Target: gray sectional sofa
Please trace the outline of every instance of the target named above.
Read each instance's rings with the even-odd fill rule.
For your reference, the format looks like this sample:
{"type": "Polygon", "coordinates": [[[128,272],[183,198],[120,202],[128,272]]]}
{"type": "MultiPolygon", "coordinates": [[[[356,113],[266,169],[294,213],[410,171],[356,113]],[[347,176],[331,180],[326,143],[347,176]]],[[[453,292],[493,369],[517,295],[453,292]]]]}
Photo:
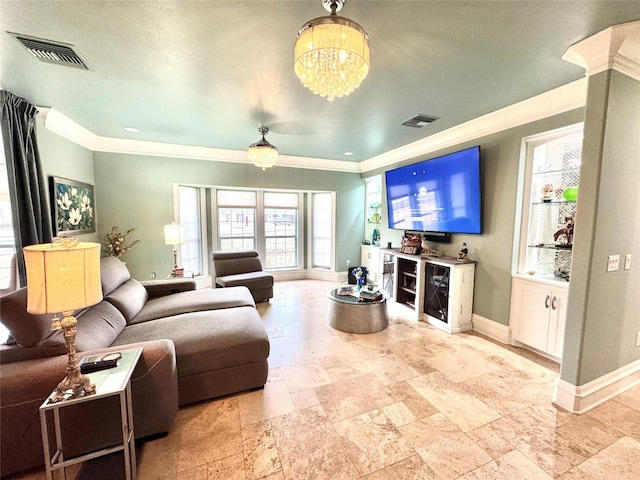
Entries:
{"type": "MultiPolygon", "coordinates": [[[[101,259],[101,277],[104,298],[102,302],[76,314],[78,321],[76,344],[79,359],[87,355],[139,346],[143,347],[142,356],[132,376],[132,390],[136,438],[148,438],[169,432],[179,406],[260,387],[265,384],[268,372],[269,340],[250,292],[246,287],[196,290],[194,282],[190,281],[151,282],[146,286],[131,278],[126,266],[114,256],[101,259]]],[[[50,331],[50,315],[31,315],[26,312],[27,288],[0,298],[0,319],[12,334],[13,342],[0,346],[0,471],[5,475],[43,465],[43,458],[38,408],[64,376],[66,361],[66,347],[61,331],[50,331]]],[[[73,455],[94,450],[114,442],[120,434],[118,422],[104,420],[118,418],[117,402],[102,405],[86,402],[72,408],[63,420],[64,430],[73,433],[65,445],[73,455]]]]}
{"type": "Polygon", "coordinates": [[[253,250],[237,250],[233,251],[213,251],[211,254],[211,267],[215,287],[220,288],[239,286],[246,286],[250,291],[256,303],[257,302],[268,301],[273,295],[274,277],[269,273],[264,271],[257,251],[253,250]]]}

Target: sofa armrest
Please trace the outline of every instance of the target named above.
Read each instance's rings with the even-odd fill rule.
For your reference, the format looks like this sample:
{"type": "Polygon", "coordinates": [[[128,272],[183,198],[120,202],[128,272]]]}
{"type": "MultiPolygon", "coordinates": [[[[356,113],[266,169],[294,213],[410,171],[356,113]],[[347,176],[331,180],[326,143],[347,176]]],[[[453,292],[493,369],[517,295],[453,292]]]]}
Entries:
{"type": "Polygon", "coordinates": [[[196,290],[196,281],[191,278],[177,278],[175,279],[169,279],[147,280],[139,282],[146,288],[149,298],[149,299],[156,298],[180,292],[187,291],[196,290]]]}
{"type": "MultiPolygon", "coordinates": [[[[66,355],[4,364],[0,372],[0,470],[3,476],[27,469],[44,465],[39,412],[39,407],[64,376],[67,359],[66,355]]],[[[136,439],[166,433],[174,421],[178,408],[178,393],[175,348],[171,340],[159,340],[84,352],[78,357],[142,346],[144,350],[132,375],[132,396],[134,415],[134,427],[136,439]]],[[[118,402],[103,400],[85,402],[63,409],[63,437],[65,441],[65,454],[70,456],[99,449],[114,443],[113,439],[121,438],[118,402]],[[92,435],[97,430],[101,435],[92,435]]]]}

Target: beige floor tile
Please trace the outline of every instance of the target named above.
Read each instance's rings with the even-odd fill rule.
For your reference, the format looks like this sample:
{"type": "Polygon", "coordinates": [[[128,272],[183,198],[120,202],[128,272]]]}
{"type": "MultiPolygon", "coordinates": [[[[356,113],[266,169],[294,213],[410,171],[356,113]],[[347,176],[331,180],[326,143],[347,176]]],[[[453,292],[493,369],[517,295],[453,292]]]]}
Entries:
{"type": "Polygon", "coordinates": [[[600,421],[608,426],[613,427],[627,435],[640,441],[640,410],[628,406],[620,402],[616,398],[598,406],[586,414],[587,415],[600,421]]]}
{"type": "Polygon", "coordinates": [[[471,473],[479,480],[551,480],[555,477],[552,477],[517,450],[512,450],[504,455],[476,469],[471,473]]]}
{"type": "Polygon", "coordinates": [[[295,408],[288,389],[285,382],[274,382],[272,383],[267,383],[263,389],[258,390],[246,393],[237,397],[237,401],[239,406],[240,420],[242,427],[248,425],[292,412],[295,408]]]}
{"type": "MultiPolygon", "coordinates": [[[[518,377],[504,370],[499,370],[470,379],[461,383],[462,389],[468,393],[479,399],[484,403],[502,415],[507,415],[534,403],[537,397],[531,395],[531,389],[524,389],[525,381],[518,377]]],[[[547,387],[550,393],[553,386],[550,382],[547,387]]]]}
{"type": "Polygon", "coordinates": [[[374,373],[385,385],[389,385],[393,383],[406,380],[421,375],[400,357],[392,353],[388,354],[378,357],[351,364],[351,367],[360,374],[369,373],[374,373]]]}
{"type": "Polygon", "coordinates": [[[398,431],[382,410],[374,410],[364,414],[334,423],[334,429],[344,438],[345,452],[351,459],[360,473],[364,475],[368,474],[414,455],[415,451],[398,431]]]}
{"type": "Polygon", "coordinates": [[[286,385],[290,393],[295,393],[331,383],[332,381],[325,368],[316,362],[309,362],[309,363],[290,365],[280,367],[286,385]]]}
{"type": "Polygon", "coordinates": [[[558,434],[578,444],[583,448],[591,455],[596,454],[616,441],[624,435],[621,432],[606,425],[594,418],[587,415],[577,415],[567,423],[557,429],[558,434]]]}
{"type": "Polygon", "coordinates": [[[272,422],[273,430],[285,478],[290,479],[323,479],[332,480],[340,478],[348,479],[353,478],[359,478],[360,475],[351,461],[346,455],[343,441],[334,428],[322,407],[317,406],[276,418],[272,422]]]}
{"type": "Polygon", "coordinates": [[[291,394],[291,398],[296,410],[302,410],[314,406],[320,405],[320,402],[315,393],[316,392],[312,389],[307,390],[291,394]]]}
{"type": "Polygon", "coordinates": [[[493,459],[499,458],[515,448],[518,440],[518,431],[514,429],[514,424],[508,418],[504,417],[497,420],[473,429],[466,434],[489,454],[493,459]]]}
{"type": "Polygon", "coordinates": [[[615,400],[622,404],[634,409],[640,411],[640,384],[615,397],[615,400]]]}
{"type": "Polygon", "coordinates": [[[425,399],[419,392],[406,382],[397,382],[388,386],[391,397],[396,401],[402,402],[417,419],[421,419],[429,417],[439,412],[439,410],[425,399]]]}
{"type": "Polygon", "coordinates": [[[322,406],[330,419],[334,422],[346,419],[394,403],[385,385],[373,374],[368,374],[349,378],[316,388],[315,392],[322,406]]]}
{"type": "Polygon", "coordinates": [[[492,363],[481,350],[468,346],[462,346],[446,343],[440,343],[431,348],[431,356],[426,359],[428,364],[442,373],[451,381],[455,383],[460,383],[470,379],[489,373],[495,372],[500,368],[492,363]]]}
{"type": "Polygon", "coordinates": [[[208,480],[246,480],[243,458],[242,454],[239,454],[228,457],[212,462],[208,466],[208,480]]]}
{"type": "Polygon", "coordinates": [[[242,444],[244,460],[244,467],[246,480],[257,480],[282,470],[277,449],[273,435],[271,422],[267,421],[252,424],[242,428],[242,444]]]}
{"type": "Polygon", "coordinates": [[[490,461],[491,457],[462,431],[442,414],[437,414],[427,419],[418,421],[400,428],[401,432],[426,463],[437,475],[441,480],[455,479],[490,461]]]}
{"type": "Polygon", "coordinates": [[[151,479],[160,478],[164,475],[183,471],[233,455],[242,453],[242,447],[240,433],[240,417],[237,397],[233,397],[214,402],[207,402],[180,409],[174,426],[167,436],[144,444],[139,465],[140,477],[151,479]]]}
{"type": "Polygon", "coordinates": [[[436,474],[422,459],[419,455],[414,455],[393,465],[384,468],[366,476],[366,480],[440,480],[436,474]]]}
{"type": "Polygon", "coordinates": [[[497,419],[501,416],[498,412],[465,390],[458,384],[451,382],[441,373],[435,372],[408,380],[407,383],[413,387],[433,405],[453,422],[466,432],[497,419]]]}
{"type": "Polygon", "coordinates": [[[409,409],[403,402],[396,402],[396,403],[383,407],[382,406],[382,410],[396,428],[412,423],[418,420],[417,418],[409,409]]]}
{"type": "Polygon", "coordinates": [[[638,461],[640,458],[640,442],[635,439],[628,437],[623,437],[611,445],[592,457],[586,460],[575,469],[587,475],[587,478],[595,480],[600,479],[631,480],[636,480],[639,478],[638,461]]]}

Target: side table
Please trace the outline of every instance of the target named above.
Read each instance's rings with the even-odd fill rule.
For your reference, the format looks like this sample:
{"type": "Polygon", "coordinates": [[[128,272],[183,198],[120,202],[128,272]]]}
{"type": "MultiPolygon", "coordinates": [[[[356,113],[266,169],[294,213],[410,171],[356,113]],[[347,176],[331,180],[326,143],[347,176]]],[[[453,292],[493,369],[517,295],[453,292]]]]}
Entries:
{"type": "Polygon", "coordinates": [[[55,403],[50,403],[48,398],[39,408],[40,414],[45,465],[47,479],[52,480],[53,470],[62,470],[62,478],[66,480],[65,467],[105,455],[120,451],[124,452],[125,475],[127,480],[136,479],[136,465],[133,418],[130,378],[142,352],[142,348],[121,350],[122,356],[116,367],[95,372],[88,375],[91,381],[96,387],[96,393],[78,398],[71,398],[55,403]],[[83,402],[89,402],[112,396],[119,396],[120,410],[120,417],[122,428],[122,443],[117,445],[73,458],[65,459],[64,455],[60,416],[61,409],[83,402]],[[53,424],[55,439],[55,453],[51,455],[48,419],[53,416],[53,424]]]}

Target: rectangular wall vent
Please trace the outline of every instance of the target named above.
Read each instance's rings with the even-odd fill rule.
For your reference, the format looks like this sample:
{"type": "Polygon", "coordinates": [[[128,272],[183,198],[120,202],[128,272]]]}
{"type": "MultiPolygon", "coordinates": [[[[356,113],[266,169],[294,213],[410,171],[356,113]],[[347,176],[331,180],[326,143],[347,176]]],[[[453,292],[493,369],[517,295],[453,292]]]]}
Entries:
{"type": "Polygon", "coordinates": [[[88,66],[74,49],[73,45],[65,44],[44,39],[37,38],[9,32],[13,36],[37,59],[44,62],[69,66],[89,70],[88,66]]]}
{"type": "Polygon", "coordinates": [[[430,124],[439,119],[437,117],[433,117],[425,115],[418,114],[402,123],[402,125],[415,128],[420,128],[430,124]]]}

